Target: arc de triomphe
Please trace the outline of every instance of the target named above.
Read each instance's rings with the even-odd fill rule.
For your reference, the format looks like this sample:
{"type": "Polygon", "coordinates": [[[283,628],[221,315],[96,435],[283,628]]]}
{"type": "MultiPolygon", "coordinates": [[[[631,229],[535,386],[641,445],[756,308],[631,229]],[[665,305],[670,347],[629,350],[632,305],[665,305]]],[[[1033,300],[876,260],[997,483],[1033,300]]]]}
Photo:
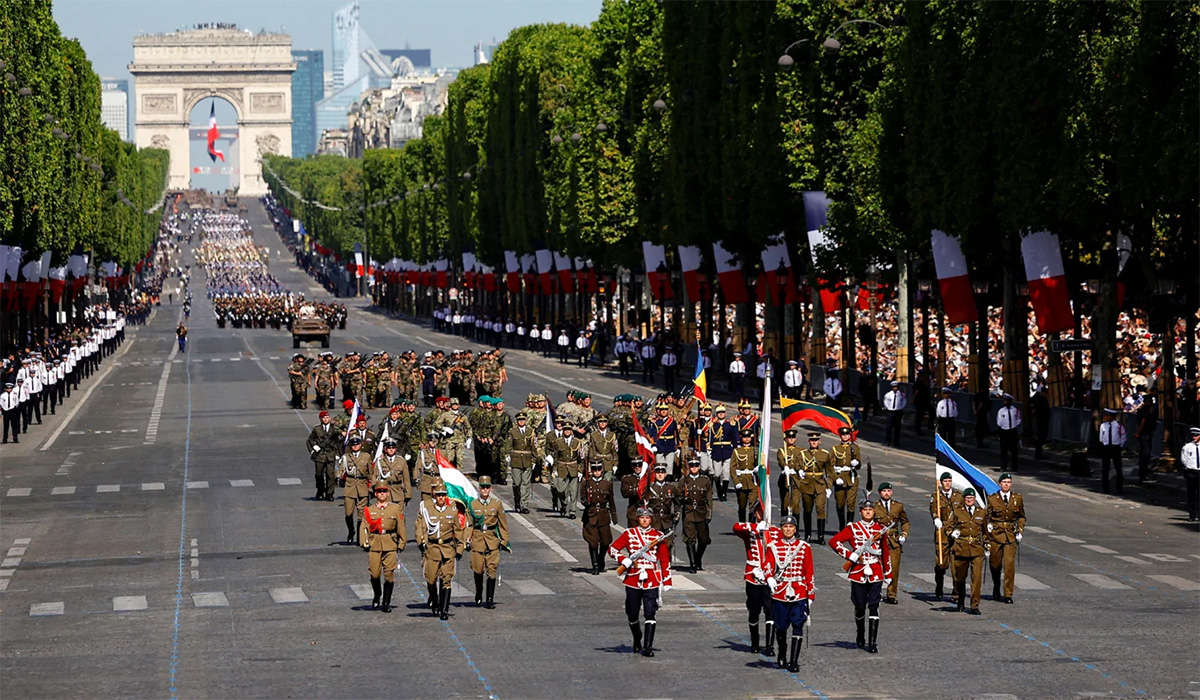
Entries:
{"type": "Polygon", "coordinates": [[[258,196],[268,191],[261,172],[261,156],[264,152],[291,156],[291,74],[295,71],[289,35],[263,32],[256,34],[221,23],[165,34],[139,35],[133,41],[134,61],[127,67],[134,76],[137,99],[136,140],[138,147],[164,148],[170,152],[170,189],[188,189],[190,174],[189,149],[189,115],[198,102],[209,97],[222,97],[233,105],[238,116],[240,178],[232,183],[242,195],[258,196]]]}

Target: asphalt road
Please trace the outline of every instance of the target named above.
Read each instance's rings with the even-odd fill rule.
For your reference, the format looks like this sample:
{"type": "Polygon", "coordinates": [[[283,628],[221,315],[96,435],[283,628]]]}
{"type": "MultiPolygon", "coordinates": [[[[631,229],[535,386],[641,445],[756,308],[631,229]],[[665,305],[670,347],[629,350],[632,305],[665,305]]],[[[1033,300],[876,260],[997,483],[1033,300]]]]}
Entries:
{"type": "MultiPolygon", "coordinates": [[[[902,564],[900,605],[883,606],[879,655],[854,649],[852,611],[838,558],[827,548],[816,548],[818,600],[799,674],[790,674],[748,651],[740,542],[730,532],[736,504],[718,504],[705,573],[676,575],[677,587],[665,595],[653,660],[631,654],[619,579],[584,573],[588,553],[576,522],[551,514],[547,488],[537,487],[534,513],[509,516],[514,553],[505,557],[496,610],[476,609],[470,601],[471,576],[460,572],[448,623],[427,615],[416,547],[401,554],[395,594],[400,606],[391,616],[365,610],[366,556],[343,544],[342,504],[312,501],[312,469],[302,442],[317,410],[291,411],[286,402],[290,336],[276,331],[217,329],[198,273],[188,352],[173,350],[178,307],[162,306],[95,378],[93,394],[73,413],[59,411],[17,448],[4,446],[0,488],[0,687],[5,697],[477,697],[562,698],[726,697],[935,698],[1200,697],[1200,554],[1196,533],[1176,507],[1101,495],[1050,470],[1021,471],[1015,488],[1026,495],[1028,528],[1021,555],[1014,606],[992,603],[985,583],[981,617],[966,616],[932,600],[933,533],[927,507],[934,471],[931,449],[899,452],[865,441],[877,480],[890,480],[913,521],[902,564]]],[[[547,388],[558,402],[567,388],[585,388],[606,409],[612,395],[637,388],[613,375],[513,351],[508,357],[510,398],[547,388]]],[[[354,304],[347,330],[333,332],[334,351],[470,346],[416,324],[387,319],[354,304]]],[[[295,291],[318,291],[288,262],[257,204],[250,210],[277,275],[295,291]]]]}

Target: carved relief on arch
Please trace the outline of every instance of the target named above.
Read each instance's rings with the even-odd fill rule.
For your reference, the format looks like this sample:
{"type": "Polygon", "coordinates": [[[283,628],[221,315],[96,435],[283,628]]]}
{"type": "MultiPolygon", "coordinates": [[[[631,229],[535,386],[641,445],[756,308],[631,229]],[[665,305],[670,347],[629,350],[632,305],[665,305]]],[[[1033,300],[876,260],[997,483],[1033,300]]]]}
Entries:
{"type": "Polygon", "coordinates": [[[169,150],[170,146],[170,140],[168,136],[164,134],[155,134],[151,139],[151,148],[169,150]]]}
{"type": "Polygon", "coordinates": [[[260,160],[264,154],[279,154],[280,140],[276,135],[269,133],[256,136],[255,140],[258,156],[260,160]]]}
{"type": "Polygon", "coordinates": [[[184,93],[184,101],[188,113],[203,99],[211,97],[221,98],[230,102],[234,107],[240,120],[245,113],[242,88],[223,88],[215,89],[211,87],[206,88],[185,88],[184,93]]]}
{"type": "Polygon", "coordinates": [[[142,112],[148,114],[173,114],[177,113],[176,95],[172,94],[146,94],[142,96],[142,112]]]}

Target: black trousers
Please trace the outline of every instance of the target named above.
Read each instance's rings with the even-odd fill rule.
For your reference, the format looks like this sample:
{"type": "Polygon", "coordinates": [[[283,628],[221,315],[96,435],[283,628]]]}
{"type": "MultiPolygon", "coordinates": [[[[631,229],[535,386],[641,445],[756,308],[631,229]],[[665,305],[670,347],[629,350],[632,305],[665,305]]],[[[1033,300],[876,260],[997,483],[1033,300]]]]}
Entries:
{"type": "Polygon", "coordinates": [[[21,408],[15,408],[3,412],[3,442],[8,442],[10,433],[11,433],[13,443],[19,442],[19,435],[21,427],[21,408]]]}
{"type": "Polygon", "coordinates": [[[1183,474],[1187,492],[1187,500],[1189,516],[1189,520],[1195,520],[1200,518],[1200,470],[1190,469],[1184,468],[1183,474]]]}
{"type": "Polygon", "coordinates": [[[885,443],[889,445],[898,447],[900,443],[901,422],[903,411],[888,411],[885,443]]]}
{"type": "Polygon", "coordinates": [[[659,588],[642,589],[626,586],[626,594],[625,609],[629,623],[638,623],[640,612],[646,621],[653,621],[659,606],[659,588]]]}
{"type": "Polygon", "coordinates": [[[851,581],[851,600],[855,610],[856,617],[860,617],[864,609],[869,610],[870,616],[878,619],[878,609],[882,596],[882,580],[871,583],[860,583],[851,581]]]}
{"type": "Polygon", "coordinates": [[[1110,466],[1115,467],[1115,489],[1118,494],[1123,493],[1123,470],[1121,460],[1121,446],[1113,445],[1101,445],[1101,467],[1102,489],[1104,493],[1110,493],[1110,480],[1109,476],[1110,466]]]}
{"type": "Polygon", "coordinates": [[[948,443],[952,446],[956,446],[956,419],[952,418],[937,418],[937,434],[943,438],[948,443]]]}
{"type": "Polygon", "coordinates": [[[761,615],[765,615],[767,619],[767,624],[772,624],[772,617],[771,613],[772,603],[770,588],[766,585],[759,585],[746,581],[745,585],[746,597],[746,606],[748,613],[748,623],[753,624],[758,624],[761,615]]]}
{"type": "Polygon", "coordinates": [[[1017,429],[999,429],[1000,457],[1000,465],[1001,471],[1004,471],[1010,459],[1012,464],[1011,470],[1015,472],[1019,470],[1019,455],[1018,451],[1019,437],[1017,429]]]}

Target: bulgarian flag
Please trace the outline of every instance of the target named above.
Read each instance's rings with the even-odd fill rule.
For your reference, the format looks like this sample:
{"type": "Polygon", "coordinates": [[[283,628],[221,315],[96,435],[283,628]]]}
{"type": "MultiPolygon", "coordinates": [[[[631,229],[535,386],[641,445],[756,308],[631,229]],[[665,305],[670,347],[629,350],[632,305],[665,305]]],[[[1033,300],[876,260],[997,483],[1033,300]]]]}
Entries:
{"type": "Polygon", "coordinates": [[[781,423],[784,431],[794,428],[800,422],[806,420],[813,422],[832,433],[836,434],[841,427],[853,427],[853,423],[847,414],[835,408],[819,404],[786,398],[781,398],[781,423]]]}
{"type": "Polygon", "coordinates": [[[656,451],[654,445],[638,420],[636,412],[632,412],[631,415],[635,436],[636,445],[641,465],[638,475],[638,496],[640,501],[648,486],[650,475],[651,467],[656,461],[656,451]]]}
{"type": "Polygon", "coordinates": [[[760,435],[758,451],[758,471],[757,478],[760,498],[757,507],[762,521],[769,525],[772,503],[770,485],[769,454],[769,447],[771,428],[771,410],[772,406],[771,381],[771,374],[769,370],[764,380],[763,396],[764,400],[760,423],[760,435]]]}
{"type": "Polygon", "coordinates": [[[222,151],[216,149],[216,142],[220,137],[215,115],[215,99],[210,106],[210,121],[207,136],[207,149],[211,159],[214,163],[219,157],[222,162],[226,162],[222,151]]]}
{"type": "Polygon", "coordinates": [[[440,476],[446,487],[448,498],[457,503],[464,509],[470,509],[472,504],[478,497],[478,492],[474,486],[461,471],[446,460],[440,450],[435,450],[435,459],[438,466],[440,476]]]}

